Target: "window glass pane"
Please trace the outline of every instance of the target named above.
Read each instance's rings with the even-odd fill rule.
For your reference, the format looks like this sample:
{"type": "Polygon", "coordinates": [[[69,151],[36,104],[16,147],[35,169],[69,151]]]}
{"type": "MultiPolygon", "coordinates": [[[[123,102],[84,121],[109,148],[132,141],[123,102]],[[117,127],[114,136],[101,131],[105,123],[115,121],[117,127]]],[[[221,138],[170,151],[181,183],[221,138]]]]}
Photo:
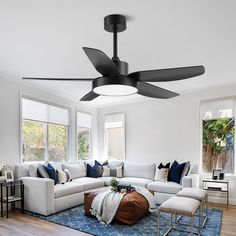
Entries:
{"type": "Polygon", "coordinates": [[[48,157],[49,161],[60,162],[66,161],[67,147],[67,127],[62,125],[52,124],[48,124],[48,157]]]}
{"type": "Polygon", "coordinates": [[[109,128],[106,130],[107,134],[107,159],[110,160],[114,159],[117,160],[123,160],[125,159],[124,152],[125,154],[124,139],[124,129],[123,127],[121,128],[109,128]]]}
{"type": "Polygon", "coordinates": [[[90,155],[90,150],[91,134],[91,130],[90,128],[78,127],[77,126],[77,131],[78,149],[78,159],[81,160],[85,160],[89,159],[90,155]]]}
{"type": "Polygon", "coordinates": [[[125,158],[125,131],[124,124],[125,116],[123,112],[117,112],[119,113],[106,114],[105,117],[105,152],[106,158],[109,160],[124,160],[125,158]]]}
{"type": "Polygon", "coordinates": [[[202,162],[203,172],[211,172],[215,169],[222,169],[226,173],[234,173],[234,140],[235,126],[235,122],[234,118],[223,118],[225,119],[202,120],[203,134],[203,152],[202,156],[203,158],[202,162]]]}
{"type": "Polygon", "coordinates": [[[33,121],[23,120],[22,125],[23,125],[22,130],[23,128],[23,148],[22,146],[23,154],[23,162],[34,161],[44,161],[45,157],[45,150],[46,130],[46,125],[45,123],[37,122],[33,121]]]}

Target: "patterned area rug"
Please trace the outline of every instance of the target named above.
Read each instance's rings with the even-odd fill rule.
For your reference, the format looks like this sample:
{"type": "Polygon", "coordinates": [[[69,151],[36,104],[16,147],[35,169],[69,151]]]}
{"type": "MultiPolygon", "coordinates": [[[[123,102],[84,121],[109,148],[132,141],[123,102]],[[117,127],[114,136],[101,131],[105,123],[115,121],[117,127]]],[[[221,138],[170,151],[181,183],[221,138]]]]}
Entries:
{"type": "MultiPolygon", "coordinates": [[[[84,206],[80,204],[80,206],[63,211],[46,217],[41,215],[30,212],[26,212],[26,214],[36,217],[58,224],[77,230],[85,232],[93,235],[102,236],[131,236],[146,235],[157,235],[157,208],[153,214],[149,214],[143,218],[135,224],[131,226],[122,225],[114,222],[110,225],[105,225],[98,222],[96,218],[84,216],[84,206]]],[[[220,235],[221,224],[222,220],[222,211],[219,209],[209,209],[209,218],[206,224],[201,233],[202,236],[216,236],[220,235]]],[[[161,213],[161,231],[162,235],[167,229],[169,224],[170,215],[165,213],[161,213]]],[[[189,234],[176,230],[172,230],[168,235],[184,236],[189,234]]],[[[180,220],[185,223],[189,223],[189,217],[184,217],[180,220]]],[[[199,218],[195,217],[195,224],[196,226],[199,218]]],[[[196,233],[197,231],[196,227],[195,229],[196,233]]]]}

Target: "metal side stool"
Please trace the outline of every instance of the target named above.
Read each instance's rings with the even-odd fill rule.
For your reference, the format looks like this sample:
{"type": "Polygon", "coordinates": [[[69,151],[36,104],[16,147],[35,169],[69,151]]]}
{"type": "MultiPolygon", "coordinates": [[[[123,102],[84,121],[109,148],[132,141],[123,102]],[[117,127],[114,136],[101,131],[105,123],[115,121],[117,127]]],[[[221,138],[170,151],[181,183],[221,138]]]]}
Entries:
{"type": "MultiPolygon", "coordinates": [[[[201,209],[200,207],[201,203],[197,200],[190,198],[189,198],[174,196],[169,199],[160,206],[158,210],[158,236],[161,236],[160,230],[161,226],[161,212],[165,212],[170,214],[171,218],[170,219],[170,225],[168,229],[163,235],[167,235],[171,230],[177,230],[190,233],[190,235],[191,235],[195,234],[200,235],[201,231],[201,220],[200,222],[201,209]],[[191,217],[190,231],[188,231],[184,229],[179,227],[177,228],[173,222],[173,214],[174,216],[179,215],[191,217]],[[199,211],[198,226],[198,231],[196,234],[194,231],[194,218],[195,214],[198,210],[199,211]]],[[[183,223],[177,223],[180,225],[183,223]]]]}
{"type": "MultiPolygon", "coordinates": [[[[185,188],[176,194],[178,195],[176,196],[181,197],[185,197],[193,199],[195,199],[201,202],[201,206],[200,204],[201,210],[202,226],[203,228],[208,218],[208,194],[206,190],[195,188],[185,188]],[[204,204],[205,206],[205,218],[204,215],[204,204]]],[[[179,217],[178,222],[180,219],[179,217]]]]}

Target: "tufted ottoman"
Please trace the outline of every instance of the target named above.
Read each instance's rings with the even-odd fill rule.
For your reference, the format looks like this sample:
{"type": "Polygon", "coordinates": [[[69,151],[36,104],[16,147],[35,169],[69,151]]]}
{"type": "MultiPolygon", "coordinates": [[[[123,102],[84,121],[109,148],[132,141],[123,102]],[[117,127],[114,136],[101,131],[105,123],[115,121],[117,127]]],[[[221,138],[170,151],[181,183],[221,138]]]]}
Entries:
{"type": "Polygon", "coordinates": [[[166,235],[173,229],[179,230],[182,231],[186,231],[183,229],[174,227],[172,217],[174,215],[181,215],[191,217],[191,228],[190,230],[191,236],[194,232],[193,228],[194,226],[194,215],[198,209],[199,213],[199,216],[198,221],[199,219],[198,231],[198,235],[200,235],[201,226],[200,219],[200,205],[201,203],[197,200],[190,198],[174,196],[169,199],[160,206],[158,210],[158,236],[161,236],[160,232],[161,216],[160,218],[161,212],[164,212],[169,213],[171,217],[170,222],[170,226],[169,228],[164,235],[166,235]]]}
{"type": "MultiPolygon", "coordinates": [[[[131,191],[133,192],[128,192],[123,198],[120,204],[114,219],[117,222],[128,225],[131,225],[135,223],[140,219],[146,215],[148,214],[149,206],[149,204],[145,197],[135,191],[131,191]]],[[[89,192],[84,194],[84,205],[85,215],[90,216],[92,216],[91,215],[90,211],[92,202],[95,197],[99,192],[89,192]]]]}

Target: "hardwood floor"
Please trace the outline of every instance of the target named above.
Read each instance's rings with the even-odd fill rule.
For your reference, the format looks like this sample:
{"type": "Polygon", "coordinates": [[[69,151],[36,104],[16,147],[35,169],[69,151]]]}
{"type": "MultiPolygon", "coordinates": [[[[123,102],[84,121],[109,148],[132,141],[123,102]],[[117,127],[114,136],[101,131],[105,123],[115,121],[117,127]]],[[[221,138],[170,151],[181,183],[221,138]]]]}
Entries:
{"type": "Polygon", "coordinates": [[[214,204],[212,203],[208,205],[210,206],[208,207],[221,208],[223,211],[223,215],[221,231],[221,236],[235,236],[236,234],[236,206],[232,206],[232,204],[229,208],[229,210],[227,210],[225,205],[218,204],[214,204]]]}
{"type": "MultiPolygon", "coordinates": [[[[43,220],[16,212],[11,212],[10,216],[7,220],[4,216],[4,218],[0,218],[0,236],[41,236],[47,236],[51,235],[62,236],[66,235],[67,236],[86,236],[90,235],[65,227],[43,220]]],[[[225,205],[215,204],[210,203],[209,207],[221,208],[223,211],[223,216],[221,232],[221,236],[236,236],[236,206],[230,206],[229,210],[226,209],[225,205]]]]}

